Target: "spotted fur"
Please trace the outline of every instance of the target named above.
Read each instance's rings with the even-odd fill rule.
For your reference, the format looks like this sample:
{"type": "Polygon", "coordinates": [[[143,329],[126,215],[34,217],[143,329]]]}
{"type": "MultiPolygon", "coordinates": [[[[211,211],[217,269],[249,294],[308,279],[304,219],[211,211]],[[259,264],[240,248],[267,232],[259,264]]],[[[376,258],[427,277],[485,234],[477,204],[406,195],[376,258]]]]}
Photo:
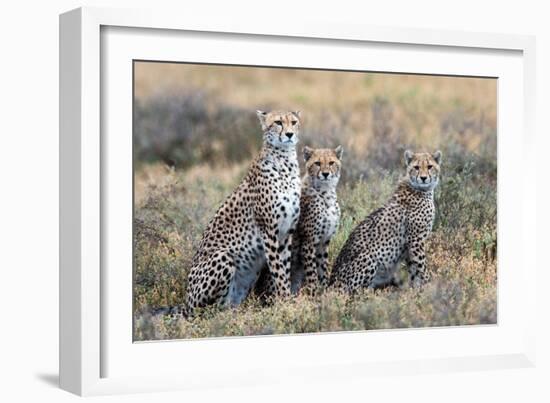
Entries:
{"type": "Polygon", "coordinates": [[[300,112],[267,112],[257,111],[263,132],[263,146],[258,157],[253,161],[247,174],[239,185],[218,210],[206,229],[192,262],[188,283],[187,309],[190,314],[195,308],[215,304],[226,306],[236,306],[244,300],[254,286],[264,265],[268,273],[270,293],[278,297],[290,296],[290,264],[292,237],[297,224],[300,210],[299,202],[301,186],[296,150],[300,125],[300,112]]]}
{"type": "Polygon", "coordinates": [[[291,289],[294,294],[303,286],[313,291],[318,285],[327,286],[328,247],[331,239],[335,233],[339,223],[340,211],[337,199],[336,189],[340,176],[343,149],[340,145],[335,149],[313,149],[306,146],[303,151],[304,156],[306,173],[302,181],[302,189],[300,203],[300,217],[293,244],[291,278],[291,289]]]}
{"type": "Polygon", "coordinates": [[[406,151],[404,155],[406,166],[406,175],[400,182],[394,194],[384,206],[372,213],[353,230],[336,260],[331,276],[330,283],[349,292],[354,292],[363,287],[375,288],[392,283],[401,259],[407,263],[410,285],[419,287],[430,279],[426,269],[425,244],[430,233],[435,214],[433,192],[439,181],[441,156],[440,150],[433,154],[406,151]]]}

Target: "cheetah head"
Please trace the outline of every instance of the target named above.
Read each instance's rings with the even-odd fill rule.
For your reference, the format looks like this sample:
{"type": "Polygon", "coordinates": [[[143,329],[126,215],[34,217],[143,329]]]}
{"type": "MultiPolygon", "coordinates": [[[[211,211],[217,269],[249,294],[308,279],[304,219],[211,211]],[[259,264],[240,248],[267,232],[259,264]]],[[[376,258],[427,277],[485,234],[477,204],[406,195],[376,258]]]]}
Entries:
{"type": "Polygon", "coordinates": [[[407,149],[404,154],[406,166],[406,176],[411,186],[416,189],[421,190],[433,190],[437,185],[439,180],[441,159],[442,155],[441,151],[437,151],[433,154],[427,153],[414,153],[407,149]]]}
{"type": "Polygon", "coordinates": [[[343,152],[342,146],[339,146],[334,149],[315,149],[305,146],[303,150],[304,159],[306,164],[306,173],[315,188],[336,186],[340,177],[341,163],[343,152]]]}
{"type": "Polygon", "coordinates": [[[294,147],[298,142],[298,136],[301,120],[301,114],[299,111],[291,112],[284,112],[278,111],[266,112],[258,110],[257,115],[260,121],[262,129],[264,133],[264,141],[276,147],[282,148],[287,147],[294,147]]]}

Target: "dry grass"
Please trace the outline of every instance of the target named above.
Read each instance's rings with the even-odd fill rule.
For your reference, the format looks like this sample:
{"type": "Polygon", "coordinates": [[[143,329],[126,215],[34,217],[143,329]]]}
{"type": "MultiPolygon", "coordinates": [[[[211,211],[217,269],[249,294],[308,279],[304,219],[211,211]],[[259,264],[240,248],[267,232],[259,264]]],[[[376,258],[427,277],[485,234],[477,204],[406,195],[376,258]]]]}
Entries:
{"type": "Polygon", "coordinates": [[[137,162],[135,176],[135,336],[136,340],[371,329],[496,323],[496,80],[375,74],[232,68],[145,63],[136,67],[135,141],[137,162]],[[441,148],[444,156],[442,181],[436,193],[437,216],[429,246],[428,263],[434,280],[420,291],[404,288],[365,292],[352,298],[329,290],[316,297],[302,296],[265,307],[252,298],[237,309],[227,310],[210,307],[192,321],[173,321],[149,315],[150,309],[184,302],[187,275],[194,250],[210,217],[243,176],[251,159],[260,146],[261,135],[253,113],[256,108],[273,109],[302,109],[306,118],[300,143],[315,146],[345,145],[344,175],[338,191],[342,214],[340,229],[330,245],[329,260],[333,261],[352,228],[390,195],[401,172],[401,155],[405,148],[432,150],[441,148]]]}

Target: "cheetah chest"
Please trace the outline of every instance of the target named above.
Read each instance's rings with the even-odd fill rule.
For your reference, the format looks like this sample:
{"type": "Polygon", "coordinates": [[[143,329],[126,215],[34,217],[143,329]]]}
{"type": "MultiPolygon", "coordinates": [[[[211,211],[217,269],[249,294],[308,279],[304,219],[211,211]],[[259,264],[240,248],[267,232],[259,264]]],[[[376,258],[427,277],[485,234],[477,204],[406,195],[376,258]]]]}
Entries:
{"type": "Polygon", "coordinates": [[[328,242],[332,238],[336,231],[339,223],[340,211],[338,206],[336,203],[329,206],[326,211],[325,216],[323,220],[323,237],[322,242],[328,242]]]}
{"type": "Polygon", "coordinates": [[[266,160],[265,169],[270,171],[270,188],[265,190],[271,193],[270,199],[275,200],[274,211],[271,213],[274,214],[277,226],[279,242],[287,238],[290,230],[295,228],[300,214],[300,199],[301,183],[295,154],[280,156],[271,156],[266,160]]]}
{"type": "Polygon", "coordinates": [[[431,232],[433,223],[435,216],[435,208],[432,199],[420,199],[408,213],[408,232],[409,238],[414,239],[417,237],[425,237],[431,232]]]}
{"type": "Polygon", "coordinates": [[[300,209],[300,189],[299,184],[294,183],[289,181],[289,186],[278,194],[277,212],[278,220],[278,232],[280,240],[281,240],[288,235],[289,231],[295,227],[299,217],[300,209]]]}

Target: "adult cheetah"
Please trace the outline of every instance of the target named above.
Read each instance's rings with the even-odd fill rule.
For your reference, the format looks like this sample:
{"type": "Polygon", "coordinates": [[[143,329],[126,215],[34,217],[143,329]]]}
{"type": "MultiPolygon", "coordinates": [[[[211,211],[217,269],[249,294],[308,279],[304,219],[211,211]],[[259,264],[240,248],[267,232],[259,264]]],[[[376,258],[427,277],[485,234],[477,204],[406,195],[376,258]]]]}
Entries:
{"type": "Polygon", "coordinates": [[[340,176],[343,149],[341,145],[333,149],[313,149],[306,146],[303,150],[306,173],[302,181],[302,187],[300,203],[300,215],[296,233],[293,239],[291,277],[291,293],[297,293],[301,287],[313,291],[318,285],[327,286],[328,248],[331,239],[335,233],[339,223],[340,211],[337,199],[336,189],[340,176]]]}
{"type": "Polygon", "coordinates": [[[292,237],[300,212],[299,204],[301,185],[296,150],[301,118],[300,112],[257,112],[263,133],[263,145],[259,155],[252,163],[248,172],[240,184],[218,210],[206,229],[193,259],[188,281],[186,314],[192,314],[195,308],[215,304],[226,306],[236,306],[245,299],[258,279],[261,269],[265,266],[269,276],[269,292],[278,297],[290,296],[290,264],[292,237]]]}
{"type": "Polygon", "coordinates": [[[408,267],[409,278],[411,286],[419,286],[429,280],[425,259],[425,243],[431,231],[435,213],[433,197],[434,189],[439,182],[441,158],[442,154],[439,150],[433,154],[425,153],[414,153],[408,150],[404,154],[406,166],[406,175],[400,182],[393,195],[385,205],[372,213],[353,230],[336,260],[331,276],[330,283],[352,293],[363,287],[377,288],[392,282],[400,261],[405,260],[408,267]]]}

